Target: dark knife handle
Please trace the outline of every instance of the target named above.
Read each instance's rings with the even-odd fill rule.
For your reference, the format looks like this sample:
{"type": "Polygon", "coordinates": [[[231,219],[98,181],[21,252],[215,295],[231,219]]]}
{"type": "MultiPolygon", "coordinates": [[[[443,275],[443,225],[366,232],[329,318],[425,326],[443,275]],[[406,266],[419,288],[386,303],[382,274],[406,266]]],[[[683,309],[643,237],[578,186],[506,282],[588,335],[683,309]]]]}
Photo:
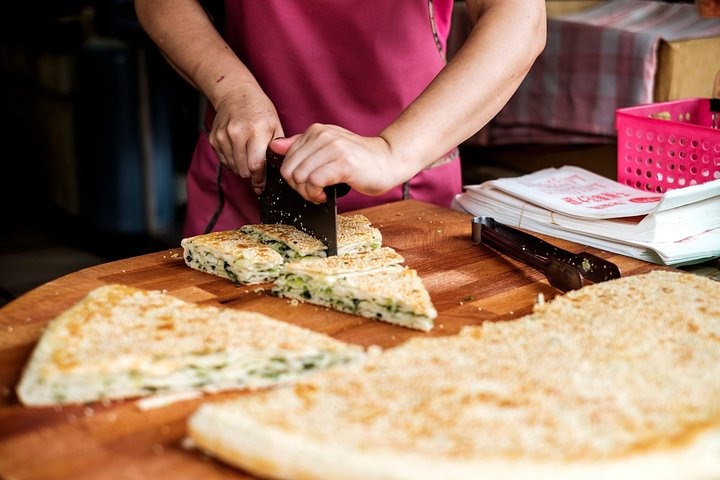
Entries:
{"type": "Polygon", "coordinates": [[[576,268],[558,259],[550,257],[544,257],[533,252],[521,244],[499,232],[496,228],[497,223],[491,217],[474,217],[473,222],[473,241],[487,245],[495,250],[530,266],[543,273],[546,277],[550,285],[564,292],[581,288],[583,284],[582,276],[576,268]]]}
{"type": "Polygon", "coordinates": [[[539,238],[506,225],[493,221],[493,229],[502,234],[516,241],[521,244],[526,248],[544,257],[552,257],[565,262],[580,270],[582,276],[595,283],[620,278],[621,274],[617,266],[613,263],[587,252],[581,252],[576,254],[555,246],[539,238]]]}
{"type": "MultiPolygon", "coordinates": [[[[267,165],[279,171],[280,168],[284,160],[284,155],[278,154],[274,152],[268,147],[266,151],[266,155],[267,165]]],[[[341,183],[331,186],[325,187],[326,194],[331,194],[330,190],[335,189],[335,193],[336,199],[346,195],[352,189],[349,185],[345,183],[341,183]]]]}

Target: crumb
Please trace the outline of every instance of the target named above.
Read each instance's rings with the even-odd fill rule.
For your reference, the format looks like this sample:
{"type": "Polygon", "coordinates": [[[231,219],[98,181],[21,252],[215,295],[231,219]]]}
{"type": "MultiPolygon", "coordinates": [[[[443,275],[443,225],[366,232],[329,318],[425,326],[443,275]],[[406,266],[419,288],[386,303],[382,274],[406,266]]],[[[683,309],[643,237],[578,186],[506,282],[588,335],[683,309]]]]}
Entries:
{"type": "Polygon", "coordinates": [[[258,293],[258,294],[264,292],[265,290],[266,289],[262,287],[258,287],[253,290],[253,292],[258,293]]]}
{"type": "Polygon", "coordinates": [[[185,449],[186,450],[191,450],[195,448],[195,442],[189,437],[185,437],[181,440],[180,444],[181,448],[185,449]]]}
{"type": "Polygon", "coordinates": [[[540,294],[539,292],[535,300],[535,304],[538,305],[543,305],[545,302],[545,298],[543,293],[541,292],[540,294]]]}
{"type": "Polygon", "coordinates": [[[371,345],[367,347],[367,354],[372,355],[376,355],[382,353],[383,350],[381,346],[375,345],[371,345]]]}
{"type": "Polygon", "coordinates": [[[293,298],[289,301],[288,302],[289,305],[294,307],[300,304],[298,300],[293,298]]]}
{"type": "Polygon", "coordinates": [[[459,305],[463,305],[465,303],[463,301],[459,301],[458,303],[459,305]]]}

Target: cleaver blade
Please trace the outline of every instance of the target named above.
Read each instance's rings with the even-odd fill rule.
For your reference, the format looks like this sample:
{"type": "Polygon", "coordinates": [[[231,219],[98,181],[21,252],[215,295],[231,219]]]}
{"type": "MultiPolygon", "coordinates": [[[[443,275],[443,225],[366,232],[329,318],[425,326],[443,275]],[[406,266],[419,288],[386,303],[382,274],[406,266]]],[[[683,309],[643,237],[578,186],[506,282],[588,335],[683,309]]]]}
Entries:
{"type": "Polygon", "coordinates": [[[337,198],[347,194],[350,188],[347,184],[334,185],[324,188],[327,199],[325,203],[317,204],[307,201],[282,178],[279,170],[285,156],[274,153],[268,148],[266,154],[266,181],[264,190],[259,197],[261,222],[269,224],[278,223],[291,225],[321,241],[327,248],[326,252],[327,256],[337,255],[337,198]]]}

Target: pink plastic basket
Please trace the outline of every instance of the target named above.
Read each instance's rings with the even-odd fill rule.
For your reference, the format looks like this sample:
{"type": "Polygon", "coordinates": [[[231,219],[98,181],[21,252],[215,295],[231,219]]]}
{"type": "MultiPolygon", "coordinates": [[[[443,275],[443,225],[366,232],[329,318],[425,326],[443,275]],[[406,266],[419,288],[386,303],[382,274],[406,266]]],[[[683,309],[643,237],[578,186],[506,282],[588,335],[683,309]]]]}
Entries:
{"type": "Polygon", "coordinates": [[[720,179],[720,129],[711,128],[712,116],[709,99],[695,98],[625,108],[616,110],[616,122],[618,134],[618,181],[639,189],[661,193],[669,190],[720,179]]]}

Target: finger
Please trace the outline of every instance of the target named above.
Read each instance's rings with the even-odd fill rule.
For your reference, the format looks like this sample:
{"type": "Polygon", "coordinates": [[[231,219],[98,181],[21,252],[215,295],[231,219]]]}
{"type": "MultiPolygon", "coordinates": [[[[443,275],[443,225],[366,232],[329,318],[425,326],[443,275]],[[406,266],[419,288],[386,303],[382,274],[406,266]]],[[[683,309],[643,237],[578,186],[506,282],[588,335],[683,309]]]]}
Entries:
{"type": "Polygon", "coordinates": [[[287,155],[288,151],[296,140],[301,136],[298,134],[291,137],[286,138],[280,137],[276,137],[270,142],[269,147],[274,153],[281,155],[287,155]]]}
{"type": "Polygon", "coordinates": [[[348,168],[348,164],[341,161],[331,161],[318,166],[319,167],[312,171],[308,177],[306,184],[307,199],[313,201],[324,201],[325,196],[325,188],[342,183],[350,183],[351,173],[348,168]]]}
{"type": "Polygon", "coordinates": [[[323,188],[307,183],[296,184],[295,190],[306,200],[317,204],[324,203],[327,199],[326,195],[323,188]]]}
{"type": "MultiPolygon", "coordinates": [[[[336,147],[332,144],[309,146],[308,144],[303,150],[296,152],[291,165],[292,169],[288,168],[288,175],[287,179],[298,184],[305,183],[310,183],[320,187],[328,186],[325,184],[321,184],[312,181],[310,177],[318,170],[335,162],[340,158],[340,153],[336,147]]],[[[321,180],[322,177],[316,177],[316,180],[321,180]]]]}
{"type": "Polygon", "coordinates": [[[328,157],[324,157],[320,154],[332,140],[325,132],[328,128],[323,125],[313,125],[304,133],[295,137],[293,143],[287,151],[281,170],[281,175],[295,188],[306,181],[308,174],[315,168],[317,164],[328,161],[328,157]]]}
{"type": "Polygon", "coordinates": [[[216,154],[221,165],[229,169],[234,173],[237,174],[237,170],[233,160],[231,147],[227,138],[225,135],[223,130],[219,129],[214,129],[209,136],[209,142],[216,154]]]}
{"type": "Polygon", "coordinates": [[[318,186],[311,183],[307,183],[303,185],[305,186],[304,193],[303,197],[307,200],[314,203],[323,203],[327,201],[327,196],[323,187],[318,186]]]}
{"type": "Polygon", "coordinates": [[[228,144],[231,151],[229,155],[225,152],[226,156],[228,156],[234,166],[235,172],[242,178],[250,178],[251,173],[248,167],[247,145],[245,139],[237,133],[234,135],[229,135],[229,140],[228,144]]]}
{"type": "Polygon", "coordinates": [[[246,145],[246,151],[247,165],[252,186],[255,193],[258,194],[262,193],[265,183],[266,146],[267,145],[266,141],[259,141],[255,138],[251,138],[246,145]]]}

